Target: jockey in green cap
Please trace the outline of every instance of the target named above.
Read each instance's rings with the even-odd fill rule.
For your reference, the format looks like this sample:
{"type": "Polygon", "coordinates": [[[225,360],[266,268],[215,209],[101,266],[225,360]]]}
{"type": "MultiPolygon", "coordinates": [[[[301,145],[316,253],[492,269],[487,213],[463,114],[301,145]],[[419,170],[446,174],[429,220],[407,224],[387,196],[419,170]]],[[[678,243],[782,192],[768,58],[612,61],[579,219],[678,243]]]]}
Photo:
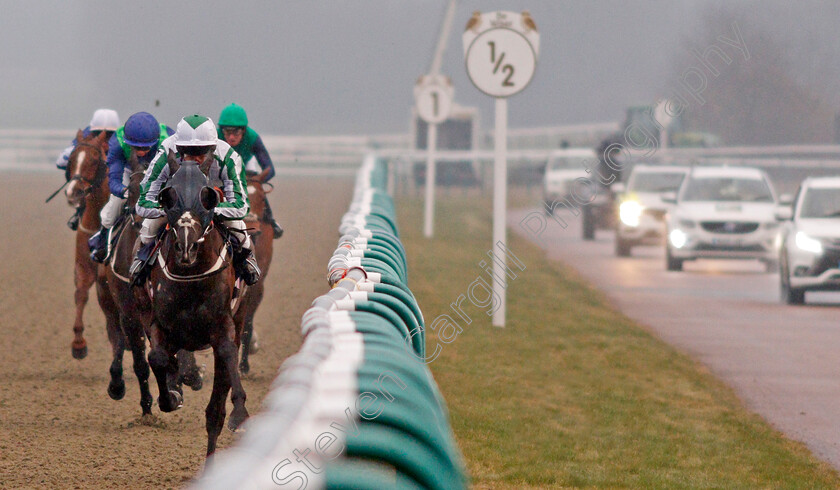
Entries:
{"type": "MultiPolygon", "coordinates": [[[[248,127],[248,120],[246,112],[242,107],[236,104],[231,104],[222,110],[219,119],[218,137],[228,143],[242,158],[246,165],[246,171],[253,171],[259,174],[260,182],[268,182],[275,174],[274,166],[268,153],[260,137],[252,128],[248,127]],[[252,158],[256,160],[261,170],[255,170],[252,158]]],[[[272,225],[275,239],[282,236],[283,230],[274,218],[268,200],[265,200],[265,213],[261,218],[261,220],[272,225]]]]}
{"type": "Polygon", "coordinates": [[[259,280],[261,273],[253,252],[253,245],[243,221],[249,210],[244,168],[240,157],[227,143],[218,139],[216,127],[208,117],[192,115],[183,118],[178,124],[174,134],[160,143],[160,148],[149,166],[141,183],[140,194],[136,207],[137,214],[145,218],[140,233],[141,247],[138,251],[130,270],[133,285],[141,285],[146,279],[154,261],[152,254],[158,232],[166,222],[166,215],[158,200],[159,194],[170,177],[167,156],[171,150],[182,158],[202,164],[206,158],[212,158],[209,174],[210,179],[220,181],[225,200],[217,205],[214,210],[217,220],[238,238],[233,255],[233,264],[237,274],[250,286],[259,280]]]}

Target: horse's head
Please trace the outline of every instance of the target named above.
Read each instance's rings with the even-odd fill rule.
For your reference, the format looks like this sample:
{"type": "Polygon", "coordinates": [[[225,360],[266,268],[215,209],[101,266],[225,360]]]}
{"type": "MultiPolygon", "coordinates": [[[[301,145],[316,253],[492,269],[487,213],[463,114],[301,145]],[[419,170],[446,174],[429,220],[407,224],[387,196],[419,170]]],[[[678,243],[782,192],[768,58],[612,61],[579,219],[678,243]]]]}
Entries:
{"type": "Polygon", "coordinates": [[[140,162],[136,152],[132,149],[127,163],[130,172],[129,177],[129,181],[127,189],[127,204],[131,210],[133,209],[139,199],[140,189],[140,185],[144,177],[145,167],[140,162]]]}
{"type": "Polygon", "coordinates": [[[107,176],[107,168],[105,163],[107,150],[107,133],[103,131],[97,136],[90,136],[84,139],[82,131],[78,131],[76,137],[77,144],[69,157],[67,169],[67,178],[69,183],[65,190],[65,194],[69,205],[76,208],[86,196],[96,191],[107,176]]]}
{"type": "Polygon", "coordinates": [[[174,235],[174,250],[179,264],[186,266],[194,264],[197,258],[199,246],[212,223],[214,208],[219,204],[219,197],[215,190],[209,186],[206,174],[213,159],[212,153],[207,156],[201,166],[192,161],[176,160],[174,153],[171,152],[167,155],[170,177],[165,188],[160,192],[159,201],[165,210],[169,226],[174,235]]]}
{"type": "Polygon", "coordinates": [[[266,191],[264,185],[272,187],[271,184],[264,184],[260,178],[259,174],[249,174],[247,177],[247,190],[250,210],[246,220],[251,221],[256,221],[262,218],[264,214],[266,203],[266,194],[271,191],[266,191]]]}

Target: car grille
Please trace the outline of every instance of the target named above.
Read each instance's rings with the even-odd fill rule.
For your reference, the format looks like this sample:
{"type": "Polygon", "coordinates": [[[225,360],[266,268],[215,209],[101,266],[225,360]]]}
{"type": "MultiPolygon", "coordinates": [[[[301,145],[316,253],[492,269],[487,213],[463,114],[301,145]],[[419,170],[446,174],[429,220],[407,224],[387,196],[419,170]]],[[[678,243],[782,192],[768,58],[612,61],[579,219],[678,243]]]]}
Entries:
{"type": "Polygon", "coordinates": [[[759,223],[753,222],[716,221],[701,222],[702,228],[708,232],[724,234],[743,234],[753,232],[759,228],[759,223]]]}
{"type": "Polygon", "coordinates": [[[835,269],[840,267],[840,250],[826,250],[821,258],[808,270],[806,275],[811,276],[817,276],[830,269],[835,269]]]}
{"type": "Polygon", "coordinates": [[[766,250],[760,245],[738,246],[727,246],[702,243],[704,244],[698,244],[695,249],[697,251],[719,251],[742,252],[763,252],[766,250]]]}

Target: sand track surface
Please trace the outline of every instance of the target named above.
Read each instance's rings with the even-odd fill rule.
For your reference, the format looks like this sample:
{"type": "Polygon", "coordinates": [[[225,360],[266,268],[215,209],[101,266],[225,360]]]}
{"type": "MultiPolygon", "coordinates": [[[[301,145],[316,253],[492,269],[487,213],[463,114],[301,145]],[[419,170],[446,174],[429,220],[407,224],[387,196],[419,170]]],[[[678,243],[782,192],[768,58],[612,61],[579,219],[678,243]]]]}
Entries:
{"type": "MultiPolygon", "coordinates": [[[[71,212],[61,195],[46,205],[43,200],[63,182],[63,175],[5,171],[0,174],[0,420],[0,488],[180,488],[203,468],[206,439],[204,413],[212,386],[212,354],[198,353],[197,361],[206,366],[205,388],[195,393],[186,388],[184,408],[171,414],[162,414],[155,403],[152,420],[140,420],[139,392],[129,353],[124,358],[126,396],[122,401],[112,401],[107,394],[111,353],[94,288],[85,315],[85,335],[90,350],[86,360],[73,360],[70,348],[74,310],[73,293],[73,233],[64,225],[71,212]]],[[[353,179],[276,177],[274,190],[268,198],[286,234],[274,243],[274,254],[264,299],[255,321],[262,350],[251,357],[251,373],[244,378],[249,412],[256,413],[282,361],[300,348],[300,318],[315,297],[327,291],[326,264],[336,246],[338,224],[352,197],[353,179]]],[[[219,440],[220,447],[229,446],[236,436],[225,429],[219,440]]],[[[157,388],[152,376],[152,394],[157,399],[157,388]]]]}

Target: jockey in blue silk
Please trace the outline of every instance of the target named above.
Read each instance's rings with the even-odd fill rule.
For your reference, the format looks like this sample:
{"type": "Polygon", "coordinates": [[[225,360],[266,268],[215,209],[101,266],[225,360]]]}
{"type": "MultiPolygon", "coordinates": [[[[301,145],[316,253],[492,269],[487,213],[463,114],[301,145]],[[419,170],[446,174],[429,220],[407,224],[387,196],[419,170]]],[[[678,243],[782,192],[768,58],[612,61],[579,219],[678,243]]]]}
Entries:
{"type": "MultiPolygon", "coordinates": [[[[275,174],[274,166],[261,138],[253,129],[249,127],[246,111],[240,106],[236,104],[231,104],[222,110],[219,119],[218,137],[225,140],[241,157],[247,167],[245,171],[251,171],[250,165],[253,157],[258,163],[261,170],[253,170],[259,174],[261,182],[268,182],[275,174]]],[[[275,239],[282,236],[283,230],[274,218],[268,200],[266,200],[264,214],[261,218],[262,221],[268,223],[272,226],[275,239]]]]}
{"type": "MultiPolygon", "coordinates": [[[[83,131],[83,137],[98,136],[103,131],[110,134],[106,137],[111,139],[111,135],[115,132],[120,125],[120,120],[116,111],[109,109],[99,109],[94,112],[89,125],[83,131]]],[[[68,171],[69,156],[75,148],[78,143],[74,137],[71,145],[64,149],[57,159],[56,164],[57,168],[64,171],[67,179],[70,178],[68,171]]],[[[84,200],[76,208],[73,216],[68,220],[67,225],[72,230],[77,230],[81,217],[84,212],[84,200]]]]}
{"type": "Polygon", "coordinates": [[[202,164],[205,158],[213,158],[208,177],[212,180],[219,179],[225,199],[217,205],[214,211],[216,221],[232,231],[231,235],[238,238],[233,255],[233,265],[239,276],[249,285],[255,284],[259,279],[261,273],[253,252],[253,246],[243,221],[249,210],[247,187],[242,159],[227,143],[218,139],[216,126],[208,117],[193,115],[182,119],[178,124],[174,135],[167,138],[160,144],[160,148],[145,173],[140,189],[140,195],[136,207],[137,214],[145,218],[140,233],[141,247],[138,251],[130,270],[133,285],[140,285],[145,281],[154,262],[152,254],[155,248],[155,240],[160,229],[166,222],[165,212],[158,201],[159,194],[170,177],[167,156],[171,150],[180,158],[202,164]]]}
{"type": "Polygon", "coordinates": [[[162,141],[175,133],[172,129],[158,122],[155,117],[146,112],[139,112],[129,117],[124,126],[118,129],[109,142],[109,149],[107,157],[110,197],[100,213],[102,228],[89,241],[92,261],[103,263],[107,257],[109,231],[115,224],[121,213],[126,201],[127,186],[130,176],[130,171],[127,162],[133,150],[145,169],[155,156],[162,141]]]}

